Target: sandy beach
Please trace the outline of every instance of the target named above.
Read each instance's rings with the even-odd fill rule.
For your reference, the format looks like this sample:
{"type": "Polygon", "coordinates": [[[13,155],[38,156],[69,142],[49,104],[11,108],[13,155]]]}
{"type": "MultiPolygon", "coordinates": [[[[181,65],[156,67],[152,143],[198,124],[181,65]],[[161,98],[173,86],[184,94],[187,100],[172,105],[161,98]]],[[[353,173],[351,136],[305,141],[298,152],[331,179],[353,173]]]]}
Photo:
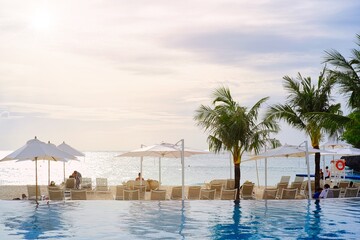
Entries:
{"type": "MultiPolygon", "coordinates": [[[[15,198],[21,198],[21,197],[24,192],[27,196],[27,186],[25,185],[0,185],[0,200],[11,200],[15,198]]],[[[88,200],[114,200],[114,196],[116,195],[116,186],[110,186],[110,193],[88,193],[87,196],[88,200]]],[[[264,187],[260,186],[261,187],[254,187],[254,191],[255,193],[256,199],[261,199],[264,187]]],[[[171,191],[171,190],[173,186],[161,186],[160,189],[163,189],[167,191],[167,199],[170,199],[171,191]]],[[[42,195],[48,196],[47,186],[46,185],[42,185],[41,184],[40,189],[42,195]]],[[[150,198],[150,192],[146,192],[145,196],[145,200],[149,200],[150,198]]],[[[186,185],[185,190],[186,194],[188,189],[188,188],[186,185]]]]}

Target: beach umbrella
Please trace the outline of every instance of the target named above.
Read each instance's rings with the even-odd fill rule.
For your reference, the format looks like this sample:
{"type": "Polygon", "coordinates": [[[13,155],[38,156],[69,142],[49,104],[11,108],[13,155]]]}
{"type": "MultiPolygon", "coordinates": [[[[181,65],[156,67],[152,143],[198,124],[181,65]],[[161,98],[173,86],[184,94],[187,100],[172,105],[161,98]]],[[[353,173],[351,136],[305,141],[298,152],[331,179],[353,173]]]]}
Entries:
{"type": "MultiPolygon", "coordinates": [[[[308,180],[309,196],[310,199],[311,195],[311,182],[310,177],[309,158],[309,154],[320,153],[325,151],[323,150],[315,149],[311,147],[309,147],[307,141],[305,141],[305,147],[290,145],[286,144],[280,147],[266,151],[250,158],[250,159],[244,161],[244,162],[252,160],[256,160],[264,158],[279,157],[305,157],[306,159],[307,169],[308,180]]],[[[265,168],[265,174],[267,177],[267,168],[265,168]]]]}
{"type": "Polygon", "coordinates": [[[39,140],[35,136],[35,139],[30,140],[22,147],[18,149],[4,158],[0,160],[1,161],[16,160],[20,161],[29,160],[33,160],[35,163],[35,174],[36,196],[36,201],[37,203],[38,193],[37,188],[38,184],[37,173],[37,161],[39,160],[62,161],[66,158],[75,158],[75,157],[60,150],[55,147],[55,148],[49,144],[47,144],[39,140]]]}
{"type": "MultiPolygon", "coordinates": [[[[50,143],[50,141],[49,140],[47,144],[50,149],[52,149],[52,151],[57,151],[59,150],[63,152],[63,159],[59,160],[62,161],[65,165],[65,162],[69,161],[71,159],[75,159],[75,156],[66,152],[65,152],[60,149],[54,144],[50,143]]],[[[48,159],[48,185],[50,185],[50,161],[52,160],[48,159]]]]}
{"type": "MultiPolygon", "coordinates": [[[[62,144],[61,142],[61,144],[57,146],[58,148],[59,149],[74,156],[80,156],[78,157],[85,156],[85,154],[81,152],[69,145],[65,143],[65,141],[64,140],[62,144]]],[[[64,180],[64,184],[65,182],[65,162],[63,162],[63,168],[64,180]]]]}
{"type": "MultiPolygon", "coordinates": [[[[208,154],[209,152],[194,149],[184,148],[184,140],[180,140],[178,143],[174,144],[166,143],[156,144],[151,146],[147,146],[127,152],[117,156],[118,157],[159,157],[159,184],[161,184],[161,158],[181,158],[182,170],[182,189],[183,191],[182,196],[184,200],[184,157],[188,157],[193,155],[202,154],[208,154]],[[182,145],[176,145],[180,143],[182,145]]],[[[140,169],[142,170],[142,165],[140,169]]],[[[142,176],[142,171],[141,173],[142,176]]],[[[141,163],[142,164],[142,160],[141,163]]]]}

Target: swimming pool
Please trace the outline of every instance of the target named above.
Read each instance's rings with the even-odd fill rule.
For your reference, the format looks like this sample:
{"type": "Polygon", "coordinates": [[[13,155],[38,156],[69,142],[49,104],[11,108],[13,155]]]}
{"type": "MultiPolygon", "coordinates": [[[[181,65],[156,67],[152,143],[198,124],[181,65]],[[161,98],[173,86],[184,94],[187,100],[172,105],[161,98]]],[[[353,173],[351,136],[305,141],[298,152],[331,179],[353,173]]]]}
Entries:
{"type": "Polygon", "coordinates": [[[360,198],[353,199],[326,199],[319,202],[305,200],[241,201],[239,205],[235,205],[232,201],[110,201],[73,201],[45,204],[40,204],[38,208],[32,201],[0,201],[0,239],[317,239],[360,239],[360,198]]]}

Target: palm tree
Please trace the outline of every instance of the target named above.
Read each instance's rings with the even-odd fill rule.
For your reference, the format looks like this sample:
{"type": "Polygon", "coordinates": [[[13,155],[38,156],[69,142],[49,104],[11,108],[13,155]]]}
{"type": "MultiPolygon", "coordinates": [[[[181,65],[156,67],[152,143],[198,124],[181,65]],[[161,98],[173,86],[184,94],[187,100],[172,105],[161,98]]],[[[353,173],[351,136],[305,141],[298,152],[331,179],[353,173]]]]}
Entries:
{"type": "MultiPolygon", "coordinates": [[[[326,51],[325,62],[329,63],[336,68],[328,71],[335,77],[337,82],[340,86],[340,90],[344,95],[348,97],[348,104],[352,109],[360,110],[360,49],[352,49],[351,51],[352,55],[348,61],[342,54],[335,50],[326,51]]],[[[360,46],[360,35],[357,33],[357,45],[360,46]]]]}
{"type": "Polygon", "coordinates": [[[223,150],[230,151],[233,157],[235,177],[235,188],[238,190],[236,199],[239,200],[240,180],[241,174],[240,167],[242,156],[245,151],[254,151],[257,153],[263,146],[269,142],[275,142],[275,139],[268,139],[269,134],[278,131],[278,125],[273,121],[266,119],[258,123],[257,122],[259,109],[261,106],[268,98],[264,98],[260,100],[251,108],[249,110],[245,107],[241,106],[233,100],[229,89],[225,87],[220,87],[214,91],[213,96],[212,106],[207,106],[201,105],[196,111],[194,118],[197,122],[197,125],[203,128],[205,132],[209,133],[207,140],[209,145],[209,149],[217,153],[223,150]]]}
{"type": "MultiPolygon", "coordinates": [[[[286,104],[278,104],[270,107],[267,113],[267,117],[271,119],[283,120],[292,126],[299,130],[305,131],[311,140],[312,147],[318,149],[320,141],[325,133],[332,135],[337,131],[338,126],[334,120],[342,114],[340,110],[340,104],[330,104],[331,100],[331,90],[335,83],[335,79],[329,76],[325,76],[326,68],[324,68],[319,77],[316,85],[313,85],[310,77],[305,78],[299,73],[296,79],[294,79],[288,76],[283,77],[284,81],[283,85],[289,94],[285,103],[286,104]],[[334,124],[329,124],[330,122],[334,124]]],[[[320,153],[315,153],[315,189],[320,188],[320,153]]]]}

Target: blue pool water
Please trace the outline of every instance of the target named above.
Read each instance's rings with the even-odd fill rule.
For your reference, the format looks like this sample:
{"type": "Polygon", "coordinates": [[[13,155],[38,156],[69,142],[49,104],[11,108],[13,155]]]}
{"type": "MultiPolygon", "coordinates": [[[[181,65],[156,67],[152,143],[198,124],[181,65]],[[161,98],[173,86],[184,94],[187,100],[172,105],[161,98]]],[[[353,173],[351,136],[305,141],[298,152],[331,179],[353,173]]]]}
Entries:
{"type": "Polygon", "coordinates": [[[0,201],[0,239],[360,239],[360,199],[325,199],[320,202],[301,200],[284,201],[280,200],[266,201],[241,201],[239,205],[235,205],[232,201],[129,201],[71,201],[46,204],[42,203],[38,207],[31,201],[0,201]]]}

